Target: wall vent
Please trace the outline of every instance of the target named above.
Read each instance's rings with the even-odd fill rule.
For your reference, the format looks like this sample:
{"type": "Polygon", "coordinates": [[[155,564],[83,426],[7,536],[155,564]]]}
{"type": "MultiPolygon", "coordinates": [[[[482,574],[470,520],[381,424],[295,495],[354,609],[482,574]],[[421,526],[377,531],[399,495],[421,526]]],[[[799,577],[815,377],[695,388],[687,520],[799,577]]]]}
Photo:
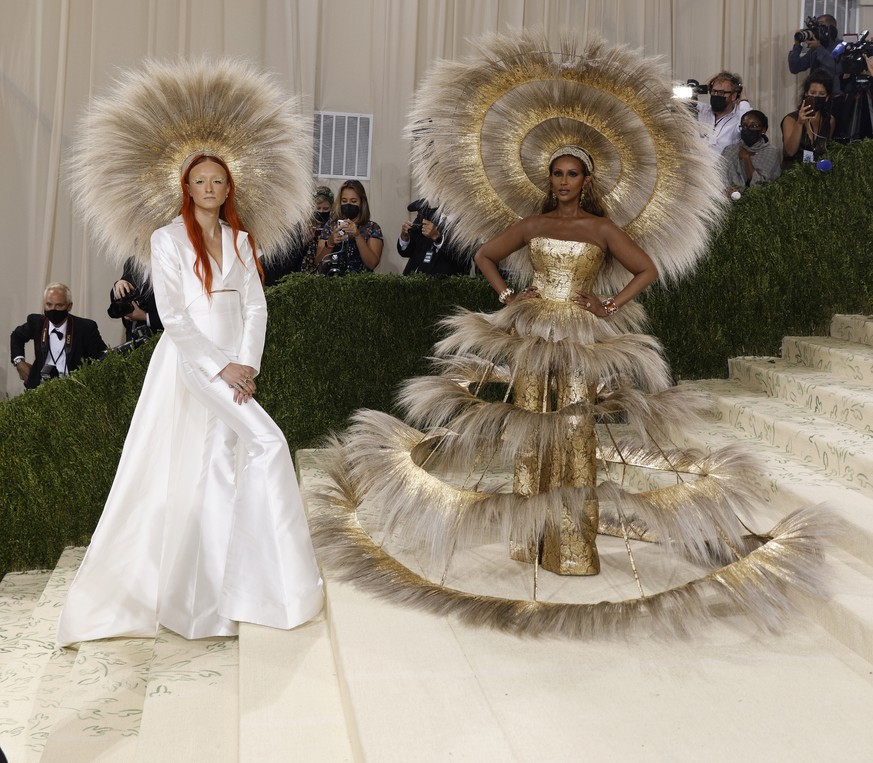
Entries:
{"type": "Polygon", "coordinates": [[[365,180],[370,178],[370,164],[372,140],[372,115],[338,112],[315,112],[314,127],[314,175],[326,178],[351,179],[365,180]]]}

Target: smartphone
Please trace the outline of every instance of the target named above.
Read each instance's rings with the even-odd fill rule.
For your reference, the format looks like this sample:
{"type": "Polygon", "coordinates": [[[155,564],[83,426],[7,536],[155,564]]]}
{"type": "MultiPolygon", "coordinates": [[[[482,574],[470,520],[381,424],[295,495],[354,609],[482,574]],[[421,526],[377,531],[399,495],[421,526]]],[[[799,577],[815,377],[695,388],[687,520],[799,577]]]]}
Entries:
{"type": "Polygon", "coordinates": [[[809,107],[814,109],[815,103],[815,96],[806,96],[803,100],[803,108],[809,107]]]}

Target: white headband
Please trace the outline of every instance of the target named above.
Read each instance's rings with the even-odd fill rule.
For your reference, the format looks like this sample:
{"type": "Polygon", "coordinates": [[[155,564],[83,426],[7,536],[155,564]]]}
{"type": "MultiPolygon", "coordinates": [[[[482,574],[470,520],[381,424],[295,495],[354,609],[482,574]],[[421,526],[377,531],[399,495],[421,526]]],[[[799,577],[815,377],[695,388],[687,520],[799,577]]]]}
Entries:
{"type": "Polygon", "coordinates": [[[581,161],[589,174],[593,174],[594,170],[594,166],[593,159],[589,152],[580,146],[572,145],[568,145],[558,148],[551,156],[548,163],[550,167],[556,158],[567,155],[575,157],[581,161]]]}
{"type": "Polygon", "coordinates": [[[209,158],[221,158],[216,154],[206,149],[197,149],[188,155],[183,161],[180,172],[180,176],[184,176],[186,171],[193,160],[202,156],[209,158]]]}

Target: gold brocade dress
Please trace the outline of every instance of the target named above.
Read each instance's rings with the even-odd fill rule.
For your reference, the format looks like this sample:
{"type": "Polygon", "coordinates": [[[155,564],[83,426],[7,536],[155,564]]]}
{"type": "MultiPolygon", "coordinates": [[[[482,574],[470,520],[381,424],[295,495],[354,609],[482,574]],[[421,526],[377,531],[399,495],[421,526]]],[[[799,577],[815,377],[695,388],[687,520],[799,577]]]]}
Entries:
{"type": "MultiPolygon", "coordinates": [[[[602,250],[589,244],[536,238],[530,242],[530,253],[535,275],[532,283],[543,301],[535,309],[565,320],[590,320],[591,315],[570,301],[575,292],[591,292],[603,259],[602,250]]],[[[565,441],[539,457],[533,438],[515,457],[513,493],[529,496],[566,485],[594,487],[597,478],[596,446],[593,415],[589,414],[572,417],[567,423],[565,441]]],[[[540,549],[511,541],[512,558],[531,562],[540,553],[543,568],[561,574],[589,575],[599,573],[600,567],[596,547],[598,520],[598,500],[594,498],[585,501],[585,514],[588,522],[581,526],[573,523],[567,506],[562,507],[560,527],[548,527],[540,549]]],[[[560,366],[542,370],[538,375],[521,372],[515,379],[513,392],[516,405],[525,410],[544,412],[562,409],[580,401],[594,402],[598,384],[571,366],[560,366]]]]}
{"type": "Polygon", "coordinates": [[[332,446],[325,466],[330,478],[311,496],[313,536],[321,561],[340,577],[394,601],[515,633],[585,636],[623,631],[634,622],[651,622],[659,629],[680,631],[714,601],[731,603],[766,620],[781,606],[790,607],[781,590],[785,579],[796,585],[804,561],[812,572],[818,546],[806,542],[811,514],[797,511],[768,534],[752,533],[737,513],[749,513],[756,501],[748,479],[749,457],[736,446],[705,454],[670,445],[670,421],[686,422],[709,403],[690,388],[673,386],[658,340],[639,332],[645,324],[644,310],[634,301],[603,319],[570,301],[576,291],[592,291],[605,257],[595,245],[535,237],[528,246],[539,298],[519,299],[493,314],[461,310],[443,322],[447,335],[434,348],[435,374],[406,381],[398,398],[405,421],[379,411],[358,411],[349,429],[332,446]],[[536,576],[539,567],[561,575],[588,576],[599,573],[597,534],[622,538],[626,554],[621,590],[638,592],[637,597],[594,602],[538,600],[536,576]],[[453,559],[463,551],[465,570],[470,559],[489,558],[485,581],[499,565],[533,564],[533,591],[513,598],[482,593],[482,574],[472,588],[444,585],[453,559]],[[701,576],[660,592],[643,580],[633,554],[654,547],[701,576]],[[627,469],[649,470],[669,479],[625,482],[627,469]],[[509,553],[487,556],[502,545],[509,553]]]}

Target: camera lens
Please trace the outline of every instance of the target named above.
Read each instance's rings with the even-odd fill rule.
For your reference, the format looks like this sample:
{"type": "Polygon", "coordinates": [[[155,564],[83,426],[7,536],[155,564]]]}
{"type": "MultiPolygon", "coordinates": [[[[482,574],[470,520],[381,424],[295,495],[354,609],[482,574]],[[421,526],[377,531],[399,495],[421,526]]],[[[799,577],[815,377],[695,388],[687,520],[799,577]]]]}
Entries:
{"type": "Polygon", "coordinates": [[[813,31],[809,29],[805,29],[797,32],[794,36],[795,42],[800,43],[811,40],[815,38],[813,31]]]}

